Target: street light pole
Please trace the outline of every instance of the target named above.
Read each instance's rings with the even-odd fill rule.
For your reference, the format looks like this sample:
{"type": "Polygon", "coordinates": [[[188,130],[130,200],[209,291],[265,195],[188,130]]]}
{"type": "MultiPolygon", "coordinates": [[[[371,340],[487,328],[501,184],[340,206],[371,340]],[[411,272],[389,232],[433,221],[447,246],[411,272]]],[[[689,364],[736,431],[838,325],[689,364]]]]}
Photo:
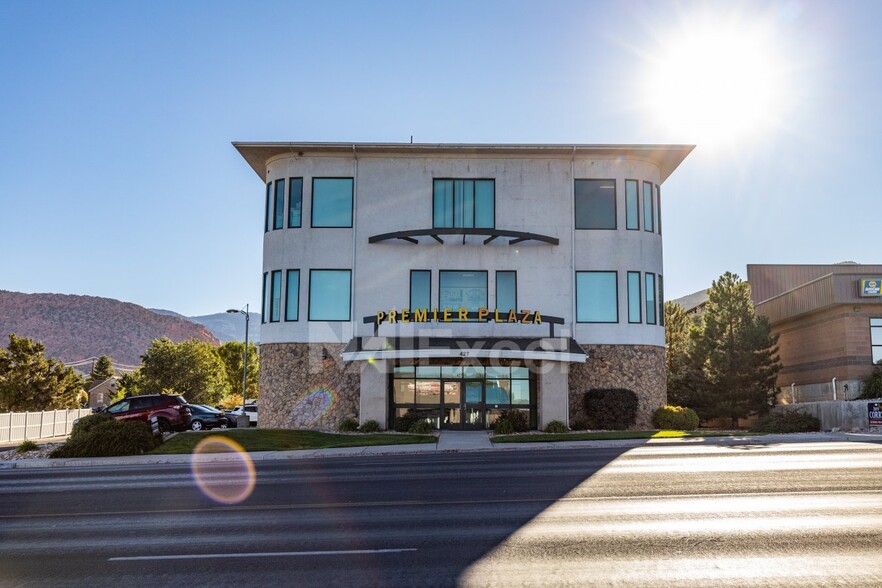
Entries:
{"type": "Polygon", "coordinates": [[[242,393],[243,397],[242,408],[242,414],[245,415],[245,409],[247,389],[247,367],[248,345],[248,337],[250,313],[249,312],[249,304],[246,304],[245,310],[237,309],[230,309],[225,312],[229,313],[244,314],[245,318],[245,340],[243,358],[243,384],[242,393]]]}

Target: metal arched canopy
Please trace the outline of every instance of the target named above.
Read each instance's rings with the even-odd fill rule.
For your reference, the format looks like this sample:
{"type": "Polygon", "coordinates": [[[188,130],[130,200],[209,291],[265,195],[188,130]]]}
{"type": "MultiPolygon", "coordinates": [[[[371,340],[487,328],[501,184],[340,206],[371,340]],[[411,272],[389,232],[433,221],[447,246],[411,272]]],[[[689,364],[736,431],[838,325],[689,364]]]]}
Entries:
{"type": "Polygon", "coordinates": [[[488,228],[433,228],[429,229],[419,229],[399,231],[376,235],[369,237],[369,243],[376,243],[396,239],[407,241],[414,244],[419,244],[418,236],[429,236],[439,243],[443,244],[442,235],[462,235],[464,240],[467,235],[487,236],[482,243],[486,245],[498,238],[510,238],[509,244],[512,245],[527,241],[537,241],[553,245],[559,245],[559,239],[550,236],[527,232],[488,228]]]}

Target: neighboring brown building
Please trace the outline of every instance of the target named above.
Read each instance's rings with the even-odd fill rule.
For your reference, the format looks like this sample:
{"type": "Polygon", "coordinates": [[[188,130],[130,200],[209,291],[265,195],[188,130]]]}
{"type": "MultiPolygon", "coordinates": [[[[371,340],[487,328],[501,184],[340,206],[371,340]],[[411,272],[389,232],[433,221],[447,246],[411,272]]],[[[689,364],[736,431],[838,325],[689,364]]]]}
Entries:
{"type": "Polygon", "coordinates": [[[780,358],[783,367],[779,374],[777,384],[781,389],[778,402],[785,403],[827,400],[836,399],[853,399],[859,395],[861,384],[872,372],[874,363],[882,360],[882,298],[879,287],[882,282],[882,265],[861,265],[850,262],[830,265],[747,265],[747,275],[757,313],[769,317],[773,331],[779,335],[780,358]]]}

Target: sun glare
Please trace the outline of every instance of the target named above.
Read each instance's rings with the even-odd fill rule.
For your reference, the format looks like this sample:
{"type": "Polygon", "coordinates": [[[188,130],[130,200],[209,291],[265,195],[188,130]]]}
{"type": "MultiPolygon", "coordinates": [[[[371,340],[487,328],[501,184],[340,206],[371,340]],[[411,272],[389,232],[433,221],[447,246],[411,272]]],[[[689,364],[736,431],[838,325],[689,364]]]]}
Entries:
{"type": "Polygon", "coordinates": [[[754,24],[750,26],[733,19],[725,26],[711,20],[686,24],[675,34],[661,42],[661,51],[650,59],[651,68],[648,100],[653,121],[679,140],[714,146],[737,143],[746,137],[772,130],[782,113],[781,72],[768,28],[754,24]]]}

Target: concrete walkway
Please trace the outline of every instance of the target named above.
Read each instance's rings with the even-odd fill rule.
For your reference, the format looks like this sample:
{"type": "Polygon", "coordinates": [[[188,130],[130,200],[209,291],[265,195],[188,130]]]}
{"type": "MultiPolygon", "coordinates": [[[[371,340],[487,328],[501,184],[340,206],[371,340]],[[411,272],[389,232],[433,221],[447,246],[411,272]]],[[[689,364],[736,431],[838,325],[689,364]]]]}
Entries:
{"type": "Polygon", "coordinates": [[[494,448],[490,440],[488,431],[460,431],[442,430],[437,445],[437,451],[460,451],[491,450],[494,448]]]}
{"type": "MultiPolygon", "coordinates": [[[[650,445],[711,445],[722,446],[745,445],[766,445],[786,443],[825,442],[867,442],[882,443],[882,434],[864,433],[809,433],[750,436],[613,440],[492,444],[488,432],[480,431],[469,432],[442,431],[437,443],[423,444],[278,451],[252,452],[248,454],[250,461],[294,460],[329,457],[372,456],[450,452],[533,450],[621,447],[633,448],[650,445]]],[[[192,460],[192,455],[164,455],[163,454],[98,458],[27,459],[6,461],[0,461],[0,470],[24,468],[47,468],[77,466],[135,466],[153,464],[189,464],[192,460]]],[[[201,456],[201,460],[210,462],[237,461],[242,459],[239,453],[218,453],[201,456]]]]}

